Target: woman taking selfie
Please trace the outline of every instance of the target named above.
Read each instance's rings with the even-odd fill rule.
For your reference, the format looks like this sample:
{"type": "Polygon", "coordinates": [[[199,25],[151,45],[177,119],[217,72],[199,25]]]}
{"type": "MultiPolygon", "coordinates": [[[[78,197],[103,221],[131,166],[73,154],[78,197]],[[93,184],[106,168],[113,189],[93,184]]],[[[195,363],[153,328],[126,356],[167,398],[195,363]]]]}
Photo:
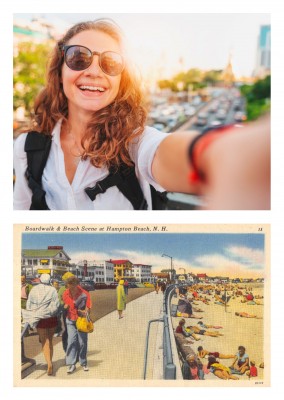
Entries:
{"type": "Polygon", "coordinates": [[[79,23],[72,27],[56,45],[51,57],[48,69],[46,86],[35,100],[34,110],[33,133],[20,135],[15,143],[14,160],[16,180],[14,190],[14,209],[65,210],[71,209],[100,210],[149,210],[157,208],[155,190],[161,192],[166,191],[202,194],[208,185],[195,179],[188,179],[189,174],[196,175],[197,167],[202,166],[203,174],[210,168],[200,155],[196,162],[194,154],[189,157],[189,147],[198,132],[179,132],[172,134],[167,134],[146,126],[147,113],[143,103],[141,84],[135,75],[126,54],[121,30],[113,21],[106,19],[79,23]]]}

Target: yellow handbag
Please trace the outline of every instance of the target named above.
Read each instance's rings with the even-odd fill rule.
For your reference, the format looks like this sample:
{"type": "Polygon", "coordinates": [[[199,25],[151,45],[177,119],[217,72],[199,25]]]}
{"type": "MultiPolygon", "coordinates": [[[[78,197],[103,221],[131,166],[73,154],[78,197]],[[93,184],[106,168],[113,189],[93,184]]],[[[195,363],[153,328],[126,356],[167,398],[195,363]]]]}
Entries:
{"type": "Polygon", "coordinates": [[[78,317],[76,321],[76,326],[79,332],[92,333],[94,329],[94,325],[93,322],[90,317],[88,313],[86,316],[87,317],[78,317]]]}

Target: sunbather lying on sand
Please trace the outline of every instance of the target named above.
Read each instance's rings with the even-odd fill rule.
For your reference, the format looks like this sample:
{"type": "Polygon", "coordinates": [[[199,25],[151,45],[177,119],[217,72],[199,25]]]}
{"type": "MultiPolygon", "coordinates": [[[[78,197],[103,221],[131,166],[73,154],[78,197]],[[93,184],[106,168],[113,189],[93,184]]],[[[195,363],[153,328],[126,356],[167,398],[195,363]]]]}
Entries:
{"type": "Polygon", "coordinates": [[[262,319],[262,317],[259,317],[255,315],[249,314],[245,312],[235,312],[235,315],[238,316],[247,318],[251,318],[262,319]]]}
{"type": "Polygon", "coordinates": [[[197,350],[198,350],[198,356],[201,358],[205,358],[205,356],[214,356],[216,358],[222,359],[226,359],[235,358],[235,355],[225,355],[218,352],[210,352],[202,348],[204,347],[200,346],[199,346],[197,350]]]}
{"type": "Polygon", "coordinates": [[[239,378],[231,374],[230,369],[222,364],[217,362],[216,358],[214,356],[210,356],[208,359],[208,363],[207,368],[216,376],[221,379],[226,380],[232,379],[234,380],[238,380],[239,378]]]}
{"type": "Polygon", "coordinates": [[[200,328],[207,329],[211,328],[216,329],[220,329],[224,327],[220,326],[217,326],[205,324],[204,322],[200,321],[196,324],[198,324],[200,328]]]}
{"type": "Polygon", "coordinates": [[[216,337],[218,336],[222,336],[224,335],[218,332],[206,331],[208,330],[200,329],[199,327],[195,326],[189,326],[187,327],[186,328],[187,331],[188,329],[193,332],[201,335],[208,336],[216,337]]]}

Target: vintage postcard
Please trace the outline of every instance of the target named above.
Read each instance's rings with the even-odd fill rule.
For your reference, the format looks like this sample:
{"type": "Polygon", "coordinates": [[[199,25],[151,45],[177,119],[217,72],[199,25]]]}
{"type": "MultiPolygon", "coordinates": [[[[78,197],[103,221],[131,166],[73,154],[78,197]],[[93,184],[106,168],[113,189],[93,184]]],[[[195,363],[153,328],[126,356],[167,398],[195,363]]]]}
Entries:
{"type": "Polygon", "coordinates": [[[270,226],[253,224],[185,225],[181,224],[135,225],[96,225],[56,224],[30,225],[14,225],[14,322],[14,387],[59,386],[78,387],[123,386],[134,387],[138,386],[217,387],[231,386],[242,387],[270,386],[270,226]],[[87,334],[79,323],[88,310],[94,329],[87,334]]]}

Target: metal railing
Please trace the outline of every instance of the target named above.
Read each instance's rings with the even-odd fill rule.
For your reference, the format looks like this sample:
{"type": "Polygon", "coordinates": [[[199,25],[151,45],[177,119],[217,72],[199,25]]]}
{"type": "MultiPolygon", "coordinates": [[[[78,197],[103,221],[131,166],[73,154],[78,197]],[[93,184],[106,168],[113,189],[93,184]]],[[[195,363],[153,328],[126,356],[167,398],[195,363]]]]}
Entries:
{"type": "Polygon", "coordinates": [[[146,338],[145,354],[144,361],[144,368],[143,379],[146,379],[147,366],[148,360],[148,349],[149,341],[150,327],[153,322],[163,322],[164,325],[163,330],[163,379],[168,380],[176,380],[176,366],[173,361],[173,356],[171,343],[169,323],[169,318],[170,314],[168,309],[168,305],[172,296],[174,292],[175,285],[169,285],[164,293],[163,304],[163,317],[158,319],[151,320],[148,322],[148,326],[146,338]]]}

